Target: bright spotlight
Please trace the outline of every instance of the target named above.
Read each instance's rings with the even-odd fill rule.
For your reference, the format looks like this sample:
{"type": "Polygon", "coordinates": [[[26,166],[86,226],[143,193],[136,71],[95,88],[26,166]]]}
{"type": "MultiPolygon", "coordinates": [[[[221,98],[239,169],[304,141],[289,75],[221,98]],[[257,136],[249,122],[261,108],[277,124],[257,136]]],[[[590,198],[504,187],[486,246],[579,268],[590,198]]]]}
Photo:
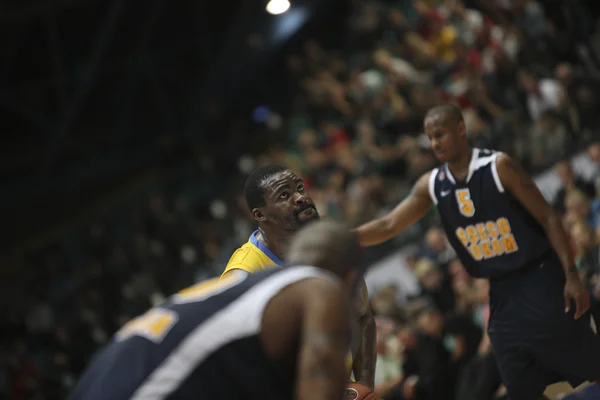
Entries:
{"type": "Polygon", "coordinates": [[[290,7],[290,2],[287,0],[270,0],[266,7],[267,12],[274,15],[278,15],[283,13],[287,11],[290,7]]]}

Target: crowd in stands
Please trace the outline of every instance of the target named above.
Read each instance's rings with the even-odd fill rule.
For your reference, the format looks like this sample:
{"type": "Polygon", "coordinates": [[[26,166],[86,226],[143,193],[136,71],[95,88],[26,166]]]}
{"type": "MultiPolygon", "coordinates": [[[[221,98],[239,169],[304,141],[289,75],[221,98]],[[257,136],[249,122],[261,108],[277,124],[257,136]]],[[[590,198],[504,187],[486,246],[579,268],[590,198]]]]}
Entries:
{"type": "MultiPolygon", "coordinates": [[[[573,53],[574,39],[563,28],[555,12],[532,0],[480,1],[402,0],[394,1],[357,1],[347,26],[348,43],[342,48],[322,48],[316,40],[306,41],[302,52],[287,55],[289,78],[296,86],[295,112],[285,118],[286,146],[275,146],[258,155],[240,160],[240,177],[259,164],[282,163],[306,178],[307,186],[322,216],[341,219],[354,226],[386,212],[405,197],[414,180],[437,164],[421,132],[424,113],[434,105],[449,102],[461,105],[472,144],[502,150],[516,157],[532,174],[554,167],[563,187],[551,200],[564,217],[581,272],[595,298],[600,299],[599,243],[600,177],[600,142],[593,142],[600,134],[599,83],[573,53]],[[577,177],[566,159],[582,147],[598,169],[577,177]]],[[[198,205],[198,183],[192,174],[173,171],[153,187],[131,196],[123,205],[96,213],[90,220],[22,260],[31,265],[2,296],[7,300],[0,327],[5,339],[0,346],[0,398],[18,399],[63,399],[92,355],[123,323],[180,288],[221,271],[233,249],[246,241],[254,227],[240,192],[231,202],[215,201],[208,207],[198,205]]],[[[487,281],[470,279],[446,242],[434,212],[390,244],[368,253],[374,260],[390,249],[417,239],[421,247],[405,261],[420,284],[420,293],[406,300],[395,286],[371,288],[372,306],[377,317],[378,343],[376,390],[387,399],[427,399],[488,400],[503,392],[485,329],[489,311],[487,307],[487,281]]]]}

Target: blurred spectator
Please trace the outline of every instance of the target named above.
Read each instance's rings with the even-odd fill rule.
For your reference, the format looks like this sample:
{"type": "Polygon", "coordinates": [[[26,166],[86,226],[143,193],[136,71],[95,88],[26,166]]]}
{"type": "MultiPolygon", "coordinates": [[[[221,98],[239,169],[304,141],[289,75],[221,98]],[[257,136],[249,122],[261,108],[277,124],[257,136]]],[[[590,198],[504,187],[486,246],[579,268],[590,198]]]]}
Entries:
{"type": "Polygon", "coordinates": [[[571,226],[570,234],[576,247],[577,253],[577,265],[579,269],[584,277],[584,281],[593,282],[598,279],[600,271],[599,269],[600,265],[599,243],[597,239],[593,228],[584,221],[580,220],[571,226]]]}
{"type": "Polygon", "coordinates": [[[532,167],[537,168],[548,166],[552,161],[565,157],[569,142],[570,137],[565,125],[561,123],[557,117],[550,113],[544,113],[535,121],[529,135],[529,142],[528,147],[530,154],[532,167]]]}
{"type": "Polygon", "coordinates": [[[536,122],[544,113],[549,111],[560,112],[565,102],[565,97],[564,90],[558,81],[547,78],[540,79],[536,77],[530,72],[523,70],[519,72],[519,81],[522,88],[527,94],[527,106],[530,118],[536,122]]]}
{"type": "Polygon", "coordinates": [[[422,288],[422,295],[428,297],[437,308],[444,313],[448,312],[454,309],[455,298],[451,288],[446,282],[442,273],[436,265],[431,261],[427,259],[421,259],[416,263],[414,272],[422,288]]]}
{"type": "Polygon", "coordinates": [[[564,160],[555,164],[554,169],[562,185],[561,189],[558,192],[555,197],[553,206],[560,212],[562,213],[566,212],[566,198],[568,194],[574,191],[580,191],[585,196],[595,196],[595,187],[581,178],[576,176],[571,166],[569,161],[564,160]]]}
{"type": "Polygon", "coordinates": [[[451,261],[456,258],[456,254],[453,248],[451,247],[446,239],[444,232],[438,227],[432,227],[426,232],[424,244],[421,255],[428,258],[442,266],[446,266],[451,261]]]}

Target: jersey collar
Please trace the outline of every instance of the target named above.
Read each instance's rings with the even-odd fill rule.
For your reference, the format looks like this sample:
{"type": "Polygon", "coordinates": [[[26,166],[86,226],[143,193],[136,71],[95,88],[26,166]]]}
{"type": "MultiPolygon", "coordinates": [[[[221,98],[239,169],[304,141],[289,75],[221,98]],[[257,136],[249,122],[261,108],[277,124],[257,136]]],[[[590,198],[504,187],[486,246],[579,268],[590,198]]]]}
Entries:
{"type": "Polygon", "coordinates": [[[258,229],[251,234],[250,238],[250,242],[256,247],[260,250],[278,266],[281,267],[286,267],[285,263],[281,260],[264,244],[258,240],[257,235],[259,231],[258,229]]]}
{"type": "MultiPolygon", "coordinates": [[[[476,148],[472,148],[472,156],[468,168],[467,176],[465,180],[465,184],[469,182],[476,168],[477,161],[480,149],[476,148]]],[[[449,168],[447,163],[445,163],[444,166],[445,171],[448,178],[452,184],[456,184],[456,181],[449,168]]]]}

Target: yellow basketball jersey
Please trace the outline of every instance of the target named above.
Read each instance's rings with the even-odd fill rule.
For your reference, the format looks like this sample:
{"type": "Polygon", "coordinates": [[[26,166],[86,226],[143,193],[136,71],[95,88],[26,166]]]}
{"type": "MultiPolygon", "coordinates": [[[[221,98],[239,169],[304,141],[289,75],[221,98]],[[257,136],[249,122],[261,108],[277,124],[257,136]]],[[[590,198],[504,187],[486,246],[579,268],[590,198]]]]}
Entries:
{"type": "MultiPolygon", "coordinates": [[[[284,262],[277,257],[270,249],[257,239],[258,230],[253,232],[248,241],[234,252],[227,264],[220,278],[230,271],[235,270],[242,270],[249,273],[253,273],[272,268],[282,267],[285,266],[284,262]]],[[[353,357],[351,352],[349,352],[346,361],[348,371],[352,376],[353,357]]],[[[351,375],[350,380],[353,380],[351,375]]]]}
{"type": "Polygon", "coordinates": [[[271,268],[284,266],[284,263],[267,247],[256,238],[258,231],[255,231],[250,237],[248,241],[234,252],[227,264],[221,276],[230,271],[237,269],[252,273],[271,268]]]}

